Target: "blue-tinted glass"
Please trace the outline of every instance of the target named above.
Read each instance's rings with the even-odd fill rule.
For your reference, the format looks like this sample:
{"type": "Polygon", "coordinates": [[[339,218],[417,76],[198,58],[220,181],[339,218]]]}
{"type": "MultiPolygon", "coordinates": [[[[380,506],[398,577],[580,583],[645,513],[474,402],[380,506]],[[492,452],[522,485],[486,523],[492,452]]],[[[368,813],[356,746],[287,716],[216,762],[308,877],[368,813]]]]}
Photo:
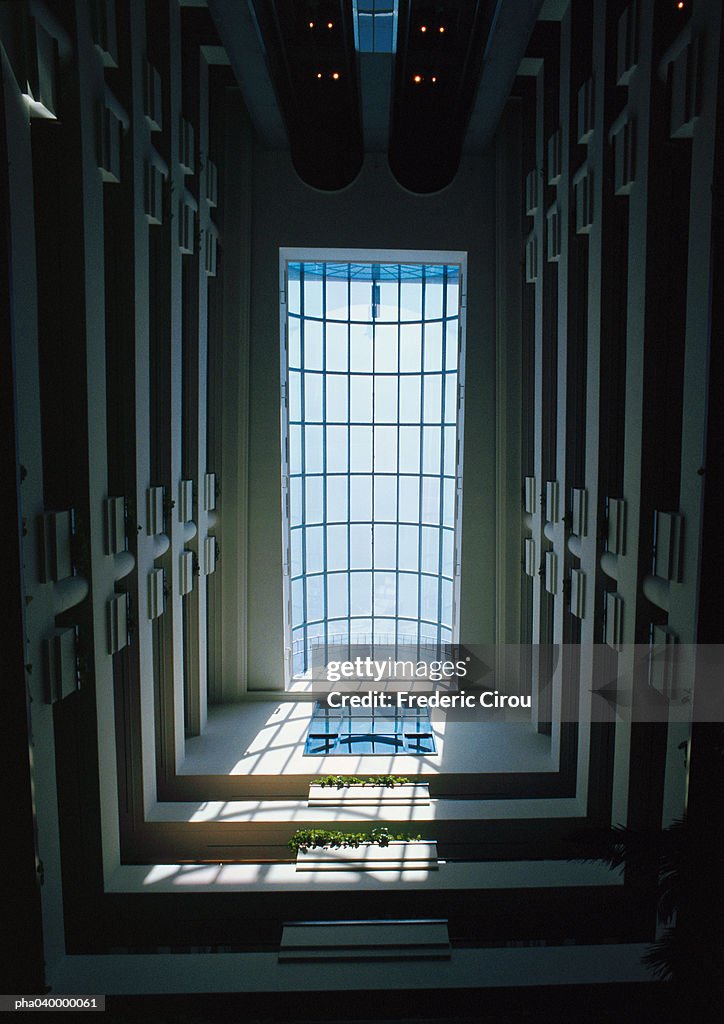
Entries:
{"type": "Polygon", "coordinates": [[[442,534],[443,541],[442,562],[443,573],[448,576],[452,576],[454,571],[454,530],[445,528],[442,534]]]}
{"type": "Polygon", "coordinates": [[[353,375],[350,379],[350,422],[367,423],[372,423],[372,393],[373,380],[372,376],[362,375],[353,375]]]}
{"type": "Polygon", "coordinates": [[[303,293],[304,299],[304,316],[311,317],[321,318],[323,315],[323,284],[320,278],[305,276],[303,293]]]}
{"type": "Polygon", "coordinates": [[[332,525],[327,527],[327,570],[331,572],[338,571],[345,571],[348,569],[347,544],[347,525],[332,525]]]}
{"type": "Polygon", "coordinates": [[[288,358],[289,366],[299,368],[301,364],[300,321],[295,317],[290,316],[288,320],[288,358]]]}
{"type": "Polygon", "coordinates": [[[348,422],[348,377],[344,374],[326,374],[325,378],[326,382],[326,418],[328,422],[348,422]]]}
{"type": "Polygon", "coordinates": [[[401,473],[419,474],[420,462],[420,426],[401,426],[400,430],[399,453],[399,468],[401,473]]]}
{"type": "Polygon", "coordinates": [[[327,595],[328,615],[331,619],[333,617],[346,616],[348,613],[348,575],[345,571],[340,573],[330,573],[327,577],[327,595]]]}
{"type": "Polygon", "coordinates": [[[457,314],[459,305],[459,284],[458,280],[450,275],[448,278],[447,289],[447,316],[457,314]]]}
{"type": "Polygon", "coordinates": [[[325,284],[326,298],[326,307],[325,316],[327,320],[341,320],[346,322],[348,318],[348,288],[346,279],[341,280],[328,277],[325,284]]]}
{"type": "Polygon", "coordinates": [[[393,18],[391,14],[378,14],[374,20],[374,48],[375,52],[393,52],[393,18]]]}
{"type": "MultiPolygon", "coordinates": [[[[416,650],[411,647],[416,644],[418,631],[417,612],[417,599],[416,595],[419,579],[417,575],[410,575],[404,578],[414,580],[414,595],[411,590],[405,599],[405,607],[415,608],[413,614],[402,619],[403,612],[399,612],[400,618],[398,624],[398,641],[409,649],[400,651],[400,657],[410,660],[417,657],[416,650]]],[[[401,581],[398,585],[398,592],[402,585],[401,581]]]]}
{"type": "Polygon", "coordinates": [[[374,379],[374,417],[376,423],[398,423],[397,385],[398,377],[394,375],[376,375],[374,379]]]}
{"type": "Polygon", "coordinates": [[[295,277],[290,272],[288,282],[287,295],[288,309],[290,313],[297,314],[300,312],[301,291],[300,286],[300,282],[298,272],[295,277]]]}
{"type": "Polygon", "coordinates": [[[325,368],[327,372],[341,371],[346,372],[348,368],[348,329],[347,324],[327,323],[326,328],[326,361],[325,368]]]}
{"type": "Polygon", "coordinates": [[[300,525],[302,521],[302,478],[298,476],[290,478],[289,485],[290,526],[294,527],[300,525]]]}
{"type": "Polygon", "coordinates": [[[450,527],[454,527],[455,499],[455,488],[456,482],[454,478],[445,478],[443,482],[443,521],[446,526],[450,527]]]}
{"type": "Polygon", "coordinates": [[[321,374],[315,373],[306,373],[303,375],[304,381],[304,398],[303,417],[306,423],[317,423],[321,422],[323,418],[322,411],[322,392],[323,378],[321,374]]]}
{"type": "Polygon", "coordinates": [[[365,280],[352,280],[350,283],[350,320],[361,320],[367,323],[371,320],[372,282],[365,280]]]}
{"type": "Polygon", "coordinates": [[[396,576],[394,572],[378,571],[374,573],[374,610],[375,616],[380,615],[395,615],[396,595],[396,576]]]}
{"type": "Polygon", "coordinates": [[[441,438],[442,430],[438,427],[423,427],[423,472],[431,474],[439,474],[441,469],[441,438]]]}
{"type": "Polygon", "coordinates": [[[400,573],[398,583],[398,614],[402,617],[413,619],[417,619],[418,607],[418,575],[413,573],[400,573]]]}
{"type": "MultiPolygon", "coordinates": [[[[347,643],[349,634],[347,618],[329,618],[328,622],[327,639],[329,644],[336,644],[347,643]]],[[[328,609],[328,615],[332,614],[328,609]]]]}
{"type": "Polygon", "coordinates": [[[304,469],[305,473],[321,473],[323,470],[323,428],[320,426],[304,426],[304,450],[305,464],[304,469]]]}
{"type": "Polygon", "coordinates": [[[439,524],[440,520],[440,479],[437,477],[431,477],[427,476],[422,479],[422,519],[423,523],[434,524],[439,524]]]}
{"type": "Polygon", "coordinates": [[[444,429],[445,447],[444,460],[444,475],[454,475],[456,468],[455,462],[456,458],[456,428],[452,426],[446,426],[444,429]]]}
{"type": "Polygon", "coordinates": [[[331,475],[326,477],[327,501],[327,522],[334,522],[345,523],[349,520],[348,505],[348,477],[344,475],[331,475]]]}
{"type": "Polygon", "coordinates": [[[351,426],[349,430],[350,434],[350,471],[354,473],[368,473],[372,471],[372,457],[373,453],[372,444],[372,427],[362,426],[351,426]]]}
{"type": "Polygon", "coordinates": [[[404,375],[399,377],[400,383],[399,410],[399,418],[401,423],[420,423],[420,401],[421,377],[404,375]]]}
{"type": "Polygon", "coordinates": [[[398,287],[396,274],[392,280],[381,280],[379,283],[379,290],[380,310],[378,319],[381,321],[398,321],[398,287]]]}
{"type": "Polygon", "coordinates": [[[304,621],[304,581],[301,577],[292,581],[292,591],[293,625],[298,625],[304,621]]]}
{"type": "Polygon", "coordinates": [[[453,592],[452,581],[444,578],[442,582],[441,622],[451,626],[452,623],[452,610],[453,592]]]}
{"type": "Polygon", "coordinates": [[[438,573],[439,569],[439,557],[440,531],[436,528],[423,525],[422,530],[421,568],[423,572],[432,573],[438,573]]]}
{"type": "Polygon", "coordinates": [[[419,527],[410,525],[400,525],[398,529],[398,566],[400,570],[405,571],[416,572],[419,567],[419,527]]]}
{"type": "Polygon", "coordinates": [[[400,372],[414,372],[419,373],[422,367],[421,362],[421,328],[419,324],[405,324],[400,327],[400,372]]]}
{"type": "Polygon", "coordinates": [[[457,320],[447,322],[446,328],[445,369],[453,371],[458,369],[458,321],[457,320]]]}
{"type": "Polygon", "coordinates": [[[397,427],[374,426],[374,469],[376,473],[397,473],[397,427]]]}
{"type": "Polygon", "coordinates": [[[331,473],[346,473],[348,469],[348,426],[330,426],[326,427],[327,450],[327,463],[326,472],[331,473]]]}
{"type": "Polygon", "coordinates": [[[307,622],[324,618],[324,577],[322,574],[313,576],[307,576],[306,581],[307,613],[307,622]]]}
{"type": "Polygon", "coordinates": [[[440,423],[442,420],[442,408],[441,404],[442,386],[442,374],[426,374],[424,378],[424,421],[427,423],[440,423]]]}
{"type": "MultiPolygon", "coordinates": [[[[421,618],[427,620],[436,625],[438,621],[438,578],[431,576],[421,576],[421,618]]],[[[435,635],[430,633],[431,626],[427,625],[424,628],[427,635],[435,635]]]]}
{"type": "Polygon", "coordinates": [[[290,473],[301,473],[302,469],[301,444],[302,444],[302,428],[293,424],[289,426],[289,459],[290,473]]]}
{"type": "Polygon", "coordinates": [[[305,481],[305,522],[308,524],[321,523],[323,519],[323,487],[324,481],[322,476],[306,476],[305,481]]]}
{"type": "Polygon", "coordinates": [[[322,370],[322,333],[323,325],[320,321],[305,320],[303,323],[303,364],[305,369],[310,370],[322,370]]]}
{"type": "Polygon", "coordinates": [[[397,372],[398,366],[398,329],[396,324],[378,324],[375,329],[374,352],[374,368],[376,373],[384,373],[397,372]]]}
{"type": "Polygon", "coordinates": [[[350,614],[355,616],[360,615],[371,616],[372,608],[372,572],[351,573],[351,597],[350,614]]]}
{"type": "Polygon", "coordinates": [[[402,281],[400,288],[400,320],[405,321],[414,320],[419,322],[422,318],[422,288],[420,282],[408,282],[402,281]]]}
{"type": "MultiPolygon", "coordinates": [[[[350,371],[355,372],[373,372],[373,348],[371,327],[367,325],[354,324],[350,325],[350,371]]],[[[366,316],[369,316],[369,303],[366,308],[366,316]]]]}
{"type": "Polygon", "coordinates": [[[387,476],[376,475],[374,482],[374,519],[379,522],[394,522],[397,518],[397,477],[393,475],[387,476]]]}
{"type": "Polygon", "coordinates": [[[442,322],[425,325],[424,337],[424,370],[427,372],[439,372],[442,368],[442,322]]]}
{"type": "Polygon", "coordinates": [[[379,569],[394,569],[397,563],[396,544],[396,537],[397,529],[394,524],[377,524],[373,527],[373,550],[374,568],[379,569]]]}
{"type": "Polygon", "coordinates": [[[308,639],[323,639],[325,631],[325,621],[322,619],[307,625],[306,630],[308,639]]]}
{"type": "Polygon", "coordinates": [[[455,424],[457,416],[457,374],[448,372],[445,376],[445,422],[455,424]]]}
{"type": "Polygon", "coordinates": [[[313,526],[304,528],[305,538],[305,570],[306,574],[322,572],[324,567],[323,560],[323,545],[324,541],[323,532],[323,527],[319,526],[313,526]]]}
{"type": "Polygon", "coordinates": [[[374,624],[373,626],[376,642],[388,644],[394,643],[396,634],[394,617],[379,617],[376,615],[374,619],[374,624]],[[378,636],[381,639],[377,640],[378,636]]]}
{"type": "Polygon", "coordinates": [[[290,409],[301,410],[301,374],[295,370],[289,370],[289,405],[290,409]]]}
{"type": "Polygon", "coordinates": [[[372,569],[372,526],[365,524],[358,524],[352,523],[349,528],[350,532],[350,569],[372,569]]]}
{"type": "Polygon", "coordinates": [[[436,276],[430,277],[426,280],[425,294],[425,320],[434,320],[442,317],[443,313],[442,305],[443,301],[443,290],[442,279],[436,276]]]}
{"type": "Polygon", "coordinates": [[[302,556],[303,534],[303,528],[296,528],[291,530],[290,541],[290,565],[291,573],[294,577],[302,573],[302,556]]]}
{"type": "MultiPolygon", "coordinates": [[[[356,638],[360,642],[364,642],[363,638],[371,638],[372,622],[370,618],[353,618],[350,622],[350,636],[356,638]]],[[[371,579],[370,581],[370,606],[371,604],[371,579]]]]}
{"type": "Polygon", "coordinates": [[[360,14],[358,18],[358,30],[359,50],[362,52],[373,52],[373,16],[360,14]]]}
{"type": "Polygon", "coordinates": [[[415,476],[400,476],[399,481],[399,516],[400,522],[419,523],[420,519],[419,512],[419,477],[415,476]]]}
{"type": "Polygon", "coordinates": [[[350,521],[362,521],[369,522],[372,518],[372,475],[355,475],[350,478],[350,521]]]}

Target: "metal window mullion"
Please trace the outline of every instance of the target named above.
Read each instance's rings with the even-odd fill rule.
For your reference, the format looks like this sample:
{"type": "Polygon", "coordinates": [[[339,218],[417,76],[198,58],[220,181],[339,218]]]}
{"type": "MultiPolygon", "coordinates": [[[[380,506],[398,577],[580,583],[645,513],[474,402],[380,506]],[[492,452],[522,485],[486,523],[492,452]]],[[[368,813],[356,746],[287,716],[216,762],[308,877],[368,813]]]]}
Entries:
{"type": "Polygon", "coordinates": [[[322,601],[324,656],[325,664],[327,659],[329,632],[329,624],[327,610],[328,553],[327,546],[327,432],[326,398],[327,382],[326,359],[327,331],[326,296],[327,266],[325,262],[322,273],[322,426],[322,514],[323,546],[322,573],[322,601]]]}
{"type": "Polygon", "coordinates": [[[301,401],[300,420],[301,500],[302,505],[300,527],[301,539],[302,620],[303,660],[303,669],[306,673],[308,666],[307,652],[308,648],[307,579],[306,531],[307,527],[306,504],[306,423],[305,354],[305,310],[304,291],[305,277],[304,264],[300,263],[300,397],[301,401]]]}
{"type": "Polygon", "coordinates": [[[399,544],[400,538],[400,481],[401,477],[400,456],[401,414],[400,410],[401,392],[400,366],[401,362],[401,333],[400,310],[398,300],[397,345],[397,414],[396,418],[397,424],[397,459],[396,492],[395,537],[395,655],[396,659],[399,653],[400,611],[399,605],[400,599],[400,561],[399,554],[400,548],[399,544]]]}
{"type": "MultiPolygon", "coordinates": [[[[417,656],[420,657],[420,651],[422,640],[422,594],[423,584],[422,565],[423,547],[422,543],[423,535],[423,506],[424,468],[424,409],[425,387],[425,323],[423,314],[421,321],[420,380],[420,447],[419,470],[418,519],[418,599],[417,632],[417,656]]],[[[425,294],[423,277],[420,284],[423,289],[421,305],[421,310],[424,314],[424,306],[425,294]]]]}
{"type": "Polygon", "coordinates": [[[372,405],[371,418],[372,440],[372,478],[371,537],[371,638],[373,649],[376,625],[375,608],[375,507],[375,482],[376,478],[375,465],[375,405],[376,359],[376,319],[374,315],[374,306],[375,286],[380,279],[374,275],[379,274],[379,268],[373,264],[372,275],[371,308],[372,348],[373,365],[372,370],[372,405]]]}
{"type": "Polygon", "coordinates": [[[438,646],[441,642],[443,577],[442,569],[443,549],[443,510],[444,488],[445,424],[445,406],[446,356],[447,323],[446,318],[448,268],[446,264],[443,271],[442,296],[442,305],[443,321],[441,331],[442,344],[441,357],[441,376],[440,417],[441,421],[440,432],[440,476],[439,501],[438,554],[438,589],[437,612],[437,636],[438,646]]]}
{"type": "Polygon", "coordinates": [[[348,404],[347,427],[347,505],[348,511],[346,529],[346,539],[347,591],[348,605],[346,618],[347,622],[347,657],[351,658],[351,625],[352,621],[351,580],[351,264],[348,264],[347,285],[347,394],[348,404]]]}

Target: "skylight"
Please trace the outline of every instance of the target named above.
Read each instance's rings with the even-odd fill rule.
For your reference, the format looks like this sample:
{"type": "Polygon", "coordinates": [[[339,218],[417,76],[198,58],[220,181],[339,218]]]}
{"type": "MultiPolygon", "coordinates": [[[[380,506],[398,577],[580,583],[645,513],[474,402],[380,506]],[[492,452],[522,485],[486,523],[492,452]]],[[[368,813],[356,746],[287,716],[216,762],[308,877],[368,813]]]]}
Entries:
{"type": "Polygon", "coordinates": [[[286,395],[284,414],[284,487],[287,632],[293,677],[308,671],[312,649],[342,644],[413,645],[430,648],[456,640],[455,590],[458,541],[459,476],[461,264],[445,263],[317,262],[310,260],[286,264],[287,304],[283,379],[286,395]]]}
{"type": "Polygon", "coordinates": [[[396,49],[397,19],[398,0],[353,0],[356,45],[359,52],[394,53],[396,49]]]}

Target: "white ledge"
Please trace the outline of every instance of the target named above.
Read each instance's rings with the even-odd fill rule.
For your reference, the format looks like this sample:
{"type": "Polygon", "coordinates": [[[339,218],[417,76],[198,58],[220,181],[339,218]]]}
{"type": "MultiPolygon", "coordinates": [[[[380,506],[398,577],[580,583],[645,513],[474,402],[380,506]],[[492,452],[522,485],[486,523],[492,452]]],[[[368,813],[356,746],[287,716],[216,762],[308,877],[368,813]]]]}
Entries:
{"type": "Polygon", "coordinates": [[[399,784],[394,786],[349,784],[343,786],[311,784],[309,788],[308,807],[375,807],[386,808],[392,806],[427,806],[430,802],[428,783],[417,783],[415,784],[399,784]]]}
{"type": "Polygon", "coordinates": [[[384,847],[374,843],[363,843],[356,847],[349,846],[335,847],[317,847],[297,852],[296,871],[345,870],[436,870],[438,866],[437,847],[435,842],[413,840],[390,842],[389,846],[384,847]]]}

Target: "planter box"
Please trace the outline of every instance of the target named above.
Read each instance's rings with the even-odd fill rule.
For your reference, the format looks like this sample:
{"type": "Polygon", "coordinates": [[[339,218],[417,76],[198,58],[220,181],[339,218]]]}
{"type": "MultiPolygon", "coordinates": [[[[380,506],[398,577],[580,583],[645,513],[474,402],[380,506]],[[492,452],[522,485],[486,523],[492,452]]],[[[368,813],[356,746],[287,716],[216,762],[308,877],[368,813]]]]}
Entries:
{"type": "Polygon", "coordinates": [[[430,804],[429,785],[425,783],[398,784],[393,787],[372,785],[351,784],[340,787],[311,784],[309,788],[308,807],[360,807],[425,806],[430,804]]]}
{"type": "Polygon", "coordinates": [[[437,870],[438,862],[436,842],[416,841],[393,841],[385,848],[373,843],[364,843],[357,847],[319,847],[297,852],[296,871],[322,871],[437,870]]]}

